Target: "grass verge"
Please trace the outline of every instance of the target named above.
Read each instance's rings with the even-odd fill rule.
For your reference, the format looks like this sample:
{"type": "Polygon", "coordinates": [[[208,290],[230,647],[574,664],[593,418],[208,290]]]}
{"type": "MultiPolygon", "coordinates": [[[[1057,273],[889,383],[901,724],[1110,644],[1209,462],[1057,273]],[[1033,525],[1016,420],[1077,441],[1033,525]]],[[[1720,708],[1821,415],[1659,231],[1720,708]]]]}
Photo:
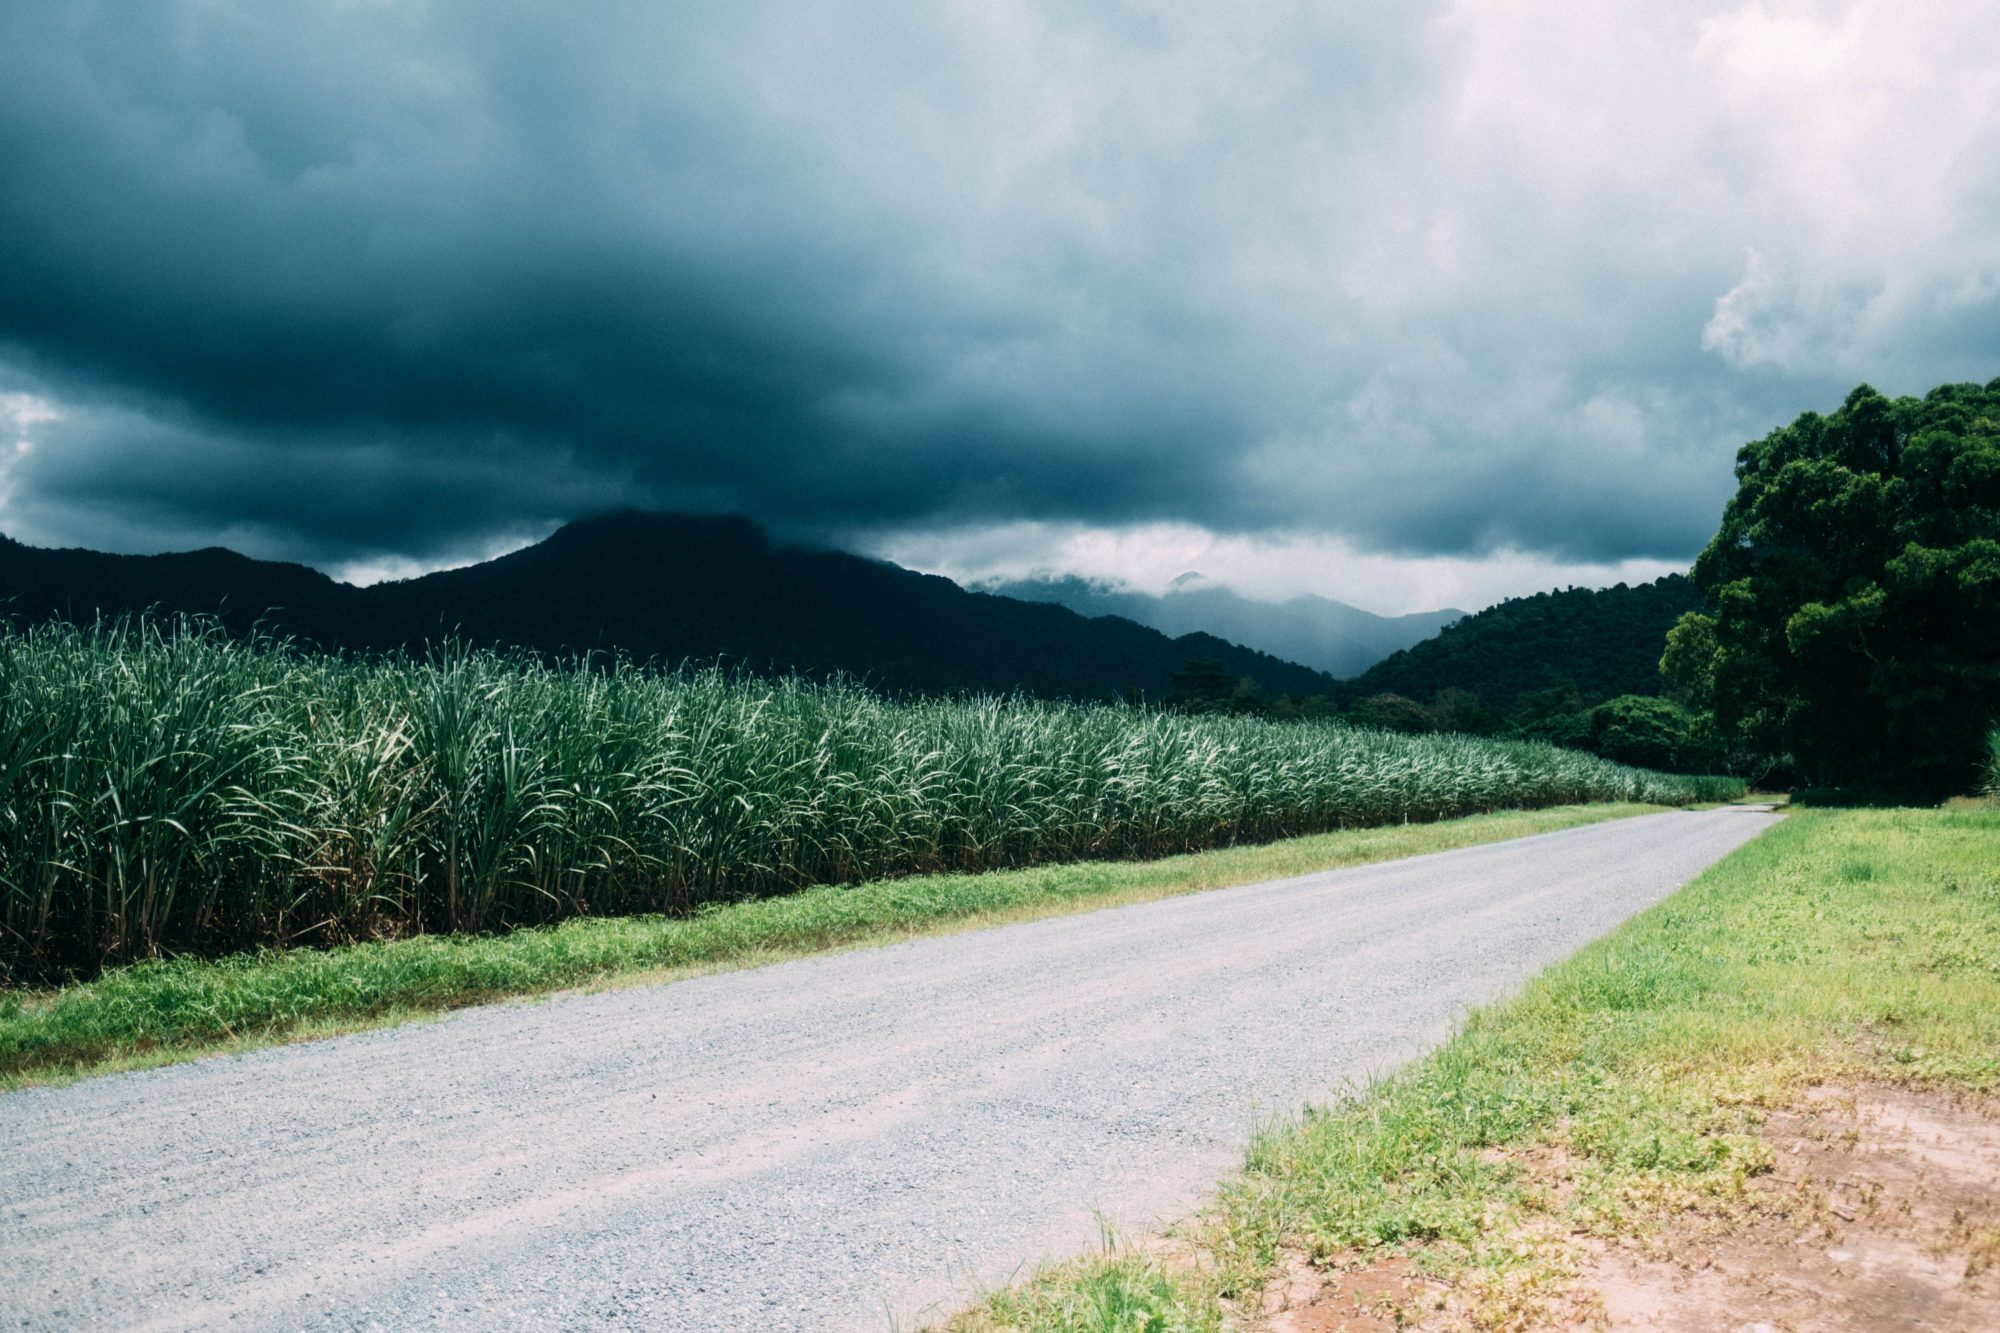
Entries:
{"type": "Polygon", "coordinates": [[[568,988],[637,983],[909,937],[1067,913],[1556,831],[1660,809],[1642,804],[1598,804],[1481,815],[1427,824],[1358,829],[1142,862],[1086,862],[997,872],[920,877],[806,890],[785,896],[710,908],[686,918],[632,917],[586,919],[494,936],[432,936],[322,950],[264,951],[214,961],[187,959],[137,964],[58,991],[0,993],[0,1089],[181,1060],[203,1054],[395,1023],[444,1009],[568,988]]]}
{"type": "Polygon", "coordinates": [[[1759,1129],[1766,1114],[1822,1082],[1871,1079],[1987,1090],[2000,1083],[2000,809],[1964,806],[1943,810],[1798,811],[1663,904],[1535,980],[1520,997],[1476,1013],[1450,1043],[1355,1097],[1270,1127],[1255,1137],[1243,1171],[1172,1246],[1116,1250],[1054,1269],[955,1318],[952,1328],[1174,1333],[1237,1326],[1280,1272],[1403,1262],[1446,1281],[1455,1324],[1497,1329],[1530,1328],[1550,1316],[1591,1240],[1638,1236],[1694,1212],[1722,1224],[1752,1205],[1751,1180],[1771,1166],[1759,1129]],[[1533,1163],[1561,1160],[1565,1189],[1552,1191],[1533,1163]]]}

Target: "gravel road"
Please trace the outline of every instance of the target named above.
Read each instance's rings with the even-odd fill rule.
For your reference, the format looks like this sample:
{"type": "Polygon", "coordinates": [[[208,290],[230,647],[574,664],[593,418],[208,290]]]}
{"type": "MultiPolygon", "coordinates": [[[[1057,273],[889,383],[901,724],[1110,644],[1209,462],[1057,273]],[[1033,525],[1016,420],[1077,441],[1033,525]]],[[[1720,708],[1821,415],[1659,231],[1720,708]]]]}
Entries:
{"type": "Polygon", "coordinates": [[[1235,1164],[1253,1123],[1411,1056],[1442,1037],[1468,1006],[1494,998],[1661,897],[1767,826],[1769,814],[1727,809],[1648,816],[1419,858],[611,993],[487,1007],[412,1026],[0,1097],[0,1327],[864,1329],[910,1328],[1034,1264],[1095,1242],[1098,1213],[1136,1232],[1183,1212],[1235,1164]]]}

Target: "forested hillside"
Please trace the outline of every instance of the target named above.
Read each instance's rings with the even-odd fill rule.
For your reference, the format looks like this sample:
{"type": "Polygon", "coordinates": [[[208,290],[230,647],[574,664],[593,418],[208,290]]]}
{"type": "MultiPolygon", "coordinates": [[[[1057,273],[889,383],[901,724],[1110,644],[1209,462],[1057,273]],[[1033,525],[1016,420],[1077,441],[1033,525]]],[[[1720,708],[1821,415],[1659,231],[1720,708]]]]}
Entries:
{"type": "Polygon", "coordinates": [[[1348,703],[1387,693],[1427,702],[1448,688],[1472,692],[1489,708],[1507,711],[1525,694],[1568,683],[1588,703],[1622,695],[1658,695],[1667,687],[1658,667],[1666,634],[1681,615],[1702,605],[1702,594],[1687,577],[1672,574],[1651,583],[1602,589],[1573,588],[1507,600],[1444,628],[1438,635],[1392,655],[1342,686],[1341,695],[1348,703]]]}
{"type": "Polygon", "coordinates": [[[1691,701],[1712,711],[1722,733],[1752,749],[1789,755],[1807,782],[1929,797],[1966,791],[1980,780],[1988,732],[2000,718],[2000,381],[1940,385],[1923,397],[1888,398],[1863,384],[1831,415],[1808,412],[1738,452],[1738,489],[1693,573],[1712,606],[1687,616],[1672,634],[1667,661],[1691,701]]]}

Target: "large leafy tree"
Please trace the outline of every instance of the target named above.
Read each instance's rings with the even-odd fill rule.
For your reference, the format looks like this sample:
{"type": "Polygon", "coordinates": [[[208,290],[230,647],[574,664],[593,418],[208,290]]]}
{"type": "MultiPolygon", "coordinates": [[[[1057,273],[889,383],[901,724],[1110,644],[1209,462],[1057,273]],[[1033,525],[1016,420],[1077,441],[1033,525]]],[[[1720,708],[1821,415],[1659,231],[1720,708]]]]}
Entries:
{"type": "Polygon", "coordinates": [[[1863,385],[1830,417],[1809,413],[1738,452],[1738,492],[1725,509],[1721,530],[1696,562],[1693,577],[1709,599],[1709,610],[1686,614],[1670,634],[1662,667],[1715,709],[1719,722],[1772,754],[1789,750],[1809,782],[1938,791],[1971,786],[1989,723],[2000,713],[2000,379],[1986,385],[1946,385],[1923,397],[1891,400],[1863,385]]]}

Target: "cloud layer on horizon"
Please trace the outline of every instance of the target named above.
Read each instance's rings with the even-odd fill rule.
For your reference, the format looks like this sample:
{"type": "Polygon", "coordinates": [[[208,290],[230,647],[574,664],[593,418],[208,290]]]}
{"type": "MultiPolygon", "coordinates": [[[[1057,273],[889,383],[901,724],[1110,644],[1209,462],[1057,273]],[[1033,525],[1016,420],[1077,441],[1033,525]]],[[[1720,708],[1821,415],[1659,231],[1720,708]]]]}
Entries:
{"type": "Polygon", "coordinates": [[[1303,3],[1255,0],[1221,9],[968,0],[929,8],[752,0],[705,8],[608,3],[590,18],[525,2],[88,5],[29,1],[0,10],[0,236],[0,529],[31,540],[148,550],[214,541],[334,567],[435,563],[518,543],[567,517],[617,505],[746,511],[788,533],[915,551],[926,534],[1198,532],[1373,558],[1602,568],[1689,558],[1715,526],[1735,445],[1866,380],[1894,393],[2000,373],[2000,14],[1938,3],[1303,3]]]}

